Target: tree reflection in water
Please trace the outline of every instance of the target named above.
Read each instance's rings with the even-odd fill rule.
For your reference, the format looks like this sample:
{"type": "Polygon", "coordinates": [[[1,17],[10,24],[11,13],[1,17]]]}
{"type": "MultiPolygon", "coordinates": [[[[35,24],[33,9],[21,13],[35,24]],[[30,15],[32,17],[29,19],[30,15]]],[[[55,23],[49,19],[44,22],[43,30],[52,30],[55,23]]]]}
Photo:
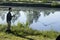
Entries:
{"type": "MultiPolygon", "coordinates": [[[[41,16],[41,12],[43,12],[44,16],[47,16],[51,14],[52,13],[53,15],[55,11],[51,10],[34,10],[30,9],[28,10],[24,10],[20,9],[27,14],[25,14],[25,15],[27,19],[27,21],[29,24],[29,25],[33,23],[34,22],[32,21],[37,22],[40,16],[41,16]]],[[[20,10],[16,11],[13,11],[12,14],[13,14],[15,15],[16,16],[12,18],[12,22],[14,23],[20,16],[20,10]],[[15,13],[13,13],[13,12],[14,12],[15,13]]],[[[5,20],[5,15],[6,13],[3,14],[4,11],[1,11],[0,14],[1,19],[4,20],[5,20]]]]}
{"type": "Polygon", "coordinates": [[[54,11],[48,10],[41,11],[37,10],[28,10],[28,13],[26,14],[27,16],[27,22],[28,20],[29,24],[32,24],[34,20],[36,23],[41,15],[40,11],[41,12],[43,12],[44,16],[47,16],[51,14],[51,13],[54,14],[54,11]]]}
{"type": "Polygon", "coordinates": [[[12,22],[14,23],[20,16],[20,15],[19,11],[15,11],[17,12],[14,12],[13,16],[14,15],[16,16],[12,18],[12,22]]]}

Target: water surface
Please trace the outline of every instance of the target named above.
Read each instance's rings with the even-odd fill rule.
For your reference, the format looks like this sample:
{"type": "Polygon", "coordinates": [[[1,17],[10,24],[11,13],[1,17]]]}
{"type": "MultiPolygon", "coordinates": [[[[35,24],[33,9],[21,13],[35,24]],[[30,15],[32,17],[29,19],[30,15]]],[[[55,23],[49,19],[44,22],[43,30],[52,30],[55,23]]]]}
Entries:
{"type": "MultiPolygon", "coordinates": [[[[60,31],[60,12],[59,8],[29,8],[25,7],[27,8],[23,7],[16,8],[18,7],[14,8],[13,8],[11,13],[12,15],[16,15],[17,16],[13,17],[11,23],[12,21],[12,25],[16,25],[18,22],[22,23],[26,23],[26,21],[28,21],[31,28],[38,30],[49,30],[60,31]]],[[[8,12],[8,8],[0,8],[1,9],[0,12],[0,24],[5,24],[6,22],[6,16],[8,12]]]]}

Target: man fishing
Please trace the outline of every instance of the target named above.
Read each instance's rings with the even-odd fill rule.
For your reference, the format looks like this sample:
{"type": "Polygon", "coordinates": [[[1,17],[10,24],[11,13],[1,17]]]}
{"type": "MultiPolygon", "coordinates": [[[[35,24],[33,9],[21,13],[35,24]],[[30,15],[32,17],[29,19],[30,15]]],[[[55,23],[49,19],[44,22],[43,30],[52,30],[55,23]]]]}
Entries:
{"type": "Polygon", "coordinates": [[[10,8],[9,7],[9,12],[7,14],[6,19],[8,26],[6,31],[8,32],[12,30],[10,30],[11,24],[12,17],[14,17],[15,15],[12,16],[11,13],[12,9],[10,8]]]}

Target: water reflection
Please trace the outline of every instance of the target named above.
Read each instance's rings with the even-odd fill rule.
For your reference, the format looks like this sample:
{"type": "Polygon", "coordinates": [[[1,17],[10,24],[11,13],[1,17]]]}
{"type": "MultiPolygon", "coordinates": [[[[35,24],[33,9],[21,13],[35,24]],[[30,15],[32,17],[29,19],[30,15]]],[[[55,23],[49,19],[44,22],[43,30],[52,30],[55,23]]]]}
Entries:
{"type": "Polygon", "coordinates": [[[36,23],[40,15],[40,12],[38,11],[32,10],[28,10],[28,13],[26,14],[27,16],[27,20],[29,23],[30,24],[34,23],[32,22],[35,21],[36,23]]]}
{"type": "MultiPolygon", "coordinates": [[[[60,19],[59,21],[60,13],[59,15],[60,12],[58,11],[56,11],[51,9],[49,10],[50,9],[45,10],[47,9],[41,10],[43,9],[37,10],[39,9],[34,10],[36,9],[32,9],[24,10],[21,9],[17,11],[15,10],[16,11],[12,11],[12,15],[14,15],[16,16],[12,18],[12,23],[17,24],[19,22],[23,23],[27,21],[29,24],[31,28],[39,30],[50,30],[51,29],[59,31],[60,30],[60,26],[59,28],[60,24],[60,19]],[[58,27],[57,28],[57,26],[58,26],[58,27]]],[[[0,24],[2,21],[4,23],[5,22],[6,24],[6,15],[8,11],[0,11],[0,17],[3,21],[0,20],[0,24]]]]}
{"type": "Polygon", "coordinates": [[[20,16],[20,12],[19,14],[20,11],[15,11],[13,15],[14,15],[16,16],[12,18],[12,22],[14,23],[20,16]]]}

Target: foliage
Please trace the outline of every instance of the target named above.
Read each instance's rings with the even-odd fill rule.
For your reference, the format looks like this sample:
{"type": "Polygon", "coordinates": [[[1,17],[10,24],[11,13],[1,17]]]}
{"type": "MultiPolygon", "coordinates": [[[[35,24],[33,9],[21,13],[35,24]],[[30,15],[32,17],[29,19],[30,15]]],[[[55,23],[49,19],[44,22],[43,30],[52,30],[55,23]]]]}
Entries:
{"type": "Polygon", "coordinates": [[[59,5],[59,3],[55,1],[50,4],[53,6],[59,5]]]}
{"type": "Polygon", "coordinates": [[[48,0],[42,0],[43,4],[44,3],[48,2],[48,0]]]}

